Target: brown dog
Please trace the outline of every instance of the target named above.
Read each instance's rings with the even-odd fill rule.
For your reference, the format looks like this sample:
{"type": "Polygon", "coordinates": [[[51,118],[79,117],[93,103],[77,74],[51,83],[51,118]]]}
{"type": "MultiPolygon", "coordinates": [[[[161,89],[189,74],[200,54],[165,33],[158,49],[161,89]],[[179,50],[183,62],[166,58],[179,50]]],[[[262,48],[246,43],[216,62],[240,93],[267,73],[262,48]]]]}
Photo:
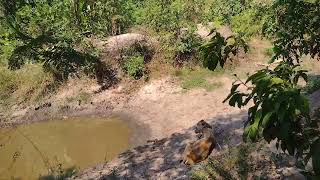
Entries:
{"type": "Polygon", "coordinates": [[[215,140],[214,140],[212,128],[204,128],[203,131],[203,138],[194,142],[190,143],[187,145],[183,154],[183,157],[182,162],[187,165],[192,165],[196,163],[200,162],[206,159],[210,155],[212,151],[215,146],[215,140]]]}

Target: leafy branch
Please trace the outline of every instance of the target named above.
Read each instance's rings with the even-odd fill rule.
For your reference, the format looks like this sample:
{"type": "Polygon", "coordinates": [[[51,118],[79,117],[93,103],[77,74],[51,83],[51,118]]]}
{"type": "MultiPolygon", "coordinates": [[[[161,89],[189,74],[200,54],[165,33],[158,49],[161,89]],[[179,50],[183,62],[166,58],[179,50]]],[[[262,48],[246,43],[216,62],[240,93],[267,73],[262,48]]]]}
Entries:
{"type": "Polygon", "coordinates": [[[232,62],[231,55],[237,55],[242,48],[246,53],[248,50],[248,46],[245,42],[241,37],[234,36],[230,36],[226,38],[224,38],[218,31],[217,33],[215,29],[213,29],[208,36],[214,34],[210,41],[201,46],[199,49],[203,59],[203,65],[209,69],[211,70],[215,70],[218,65],[218,63],[221,67],[225,67],[224,66],[227,61],[227,60],[231,60],[232,62]]]}

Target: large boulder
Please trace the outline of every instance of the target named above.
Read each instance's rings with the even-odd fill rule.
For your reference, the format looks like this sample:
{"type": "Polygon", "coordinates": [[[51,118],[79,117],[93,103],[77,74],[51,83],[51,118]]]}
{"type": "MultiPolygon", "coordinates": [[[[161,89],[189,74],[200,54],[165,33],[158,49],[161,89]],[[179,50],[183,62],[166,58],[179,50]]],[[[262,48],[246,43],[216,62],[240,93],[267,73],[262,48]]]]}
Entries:
{"type": "Polygon", "coordinates": [[[105,53],[111,56],[118,56],[124,48],[125,49],[130,48],[137,44],[148,47],[148,48],[152,48],[156,42],[157,41],[148,37],[148,36],[136,33],[128,33],[119,35],[115,36],[111,36],[106,40],[105,41],[97,39],[92,39],[91,41],[95,47],[102,51],[102,53],[105,53]]]}

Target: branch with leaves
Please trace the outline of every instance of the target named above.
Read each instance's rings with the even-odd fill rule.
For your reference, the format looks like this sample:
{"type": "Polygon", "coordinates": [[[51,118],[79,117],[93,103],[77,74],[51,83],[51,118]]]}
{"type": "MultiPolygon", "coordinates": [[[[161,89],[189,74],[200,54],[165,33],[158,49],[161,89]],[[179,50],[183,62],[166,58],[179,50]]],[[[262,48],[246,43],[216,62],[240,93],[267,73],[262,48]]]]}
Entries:
{"type": "Polygon", "coordinates": [[[221,67],[225,67],[224,66],[227,61],[228,60],[232,60],[230,55],[234,55],[234,56],[238,54],[240,50],[244,50],[246,53],[248,50],[248,46],[242,38],[237,36],[230,36],[226,38],[223,37],[220,33],[215,30],[217,29],[213,29],[208,36],[213,35],[213,37],[206,43],[199,48],[200,54],[202,55],[203,61],[203,65],[209,69],[211,70],[215,70],[218,65],[218,63],[221,67]]]}
{"type": "Polygon", "coordinates": [[[250,76],[245,83],[239,80],[234,83],[232,87],[229,95],[224,102],[229,101],[230,106],[237,106],[240,108],[246,105],[252,100],[254,104],[248,111],[248,119],[245,125],[243,137],[245,141],[249,139],[255,141],[262,137],[269,143],[273,140],[277,140],[276,147],[280,147],[283,151],[300,158],[304,158],[306,164],[312,156],[315,173],[319,174],[318,167],[320,169],[318,159],[320,158],[320,154],[313,151],[320,148],[320,131],[316,120],[310,119],[310,111],[308,99],[300,93],[300,90],[297,84],[300,77],[307,81],[306,71],[298,69],[299,65],[292,66],[290,63],[282,62],[273,70],[263,69],[250,76]],[[246,85],[248,87],[246,94],[237,89],[242,85],[246,85]],[[249,88],[247,84],[251,84],[249,88]]]}

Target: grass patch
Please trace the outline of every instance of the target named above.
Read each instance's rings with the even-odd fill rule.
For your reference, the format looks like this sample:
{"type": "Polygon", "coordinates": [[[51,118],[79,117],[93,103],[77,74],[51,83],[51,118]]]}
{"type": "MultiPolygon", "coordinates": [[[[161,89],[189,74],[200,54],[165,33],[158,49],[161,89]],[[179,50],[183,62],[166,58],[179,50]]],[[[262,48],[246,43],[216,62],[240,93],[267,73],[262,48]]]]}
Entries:
{"type": "Polygon", "coordinates": [[[274,54],[273,48],[267,48],[264,50],[264,54],[268,57],[272,57],[274,54]]]}
{"type": "Polygon", "coordinates": [[[202,68],[201,68],[194,70],[187,69],[185,68],[186,69],[176,70],[174,73],[174,75],[180,79],[181,83],[181,87],[186,90],[188,90],[198,88],[202,88],[208,91],[211,91],[221,86],[223,84],[216,82],[209,82],[208,79],[209,79],[222,73],[223,73],[223,70],[212,71],[202,68]]]}

